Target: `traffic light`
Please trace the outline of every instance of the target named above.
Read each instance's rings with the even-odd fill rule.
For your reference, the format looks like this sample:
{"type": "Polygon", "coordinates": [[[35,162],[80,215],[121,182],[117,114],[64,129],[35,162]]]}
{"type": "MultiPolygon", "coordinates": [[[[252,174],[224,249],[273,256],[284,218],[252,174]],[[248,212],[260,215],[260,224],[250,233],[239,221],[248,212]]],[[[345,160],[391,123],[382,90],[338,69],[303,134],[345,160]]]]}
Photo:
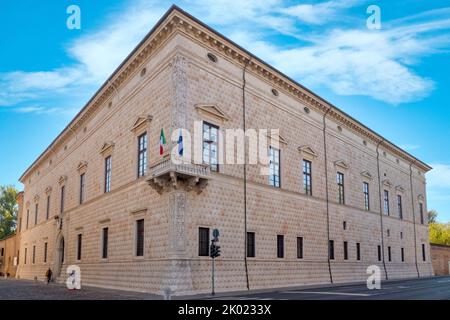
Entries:
{"type": "Polygon", "coordinates": [[[215,258],[220,256],[220,246],[213,244],[211,244],[210,247],[210,256],[211,258],[215,258]]]}

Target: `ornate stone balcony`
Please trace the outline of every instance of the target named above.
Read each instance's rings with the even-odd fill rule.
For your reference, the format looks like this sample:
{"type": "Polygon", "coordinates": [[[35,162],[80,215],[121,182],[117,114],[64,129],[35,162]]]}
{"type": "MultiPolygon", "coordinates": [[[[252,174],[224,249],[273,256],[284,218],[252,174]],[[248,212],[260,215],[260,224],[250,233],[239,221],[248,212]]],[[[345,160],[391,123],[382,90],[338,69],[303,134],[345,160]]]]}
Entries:
{"type": "Polygon", "coordinates": [[[199,164],[185,164],[187,163],[177,164],[173,163],[169,157],[150,167],[149,174],[147,181],[160,195],[166,190],[169,190],[170,188],[179,189],[183,187],[188,191],[195,189],[197,193],[201,193],[208,183],[210,171],[209,165],[199,164]]]}

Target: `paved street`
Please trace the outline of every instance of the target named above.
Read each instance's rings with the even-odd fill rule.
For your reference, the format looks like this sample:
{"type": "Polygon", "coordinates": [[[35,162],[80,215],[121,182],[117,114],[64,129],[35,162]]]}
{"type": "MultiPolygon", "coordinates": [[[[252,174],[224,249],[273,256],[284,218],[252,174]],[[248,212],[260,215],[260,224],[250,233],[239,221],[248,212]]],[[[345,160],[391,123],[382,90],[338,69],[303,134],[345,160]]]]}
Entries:
{"type": "MultiPolygon", "coordinates": [[[[450,300],[450,276],[421,279],[383,282],[380,290],[368,290],[365,284],[343,285],[330,286],[318,288],[302,288],[280,289],[268,291],[232,293],[219,294],[213,297],[209,295],[203,295],[184,297],[177,297],[177,299],[238,300],[356,300],[392,300],[397,299],[404,300],[417,299],[450,300]]],[[[56,284],[47,285],[43,283],[25,280],[5,279],[0,279],[0,300],[10,300],[14,299],[27,300],[143,300],[162,299],[161,296],[148,294],[88,287],[84,287],[80,290],[67,290],[64,285],[56,284]]]]}
{"type": "Polygon", "coordinates": [[[421,279],[382,282],[380,290],[368,290],[365,284],[340,285],[317,288],[301,289],[286,289],[267,292],[221,296],[208,299],[220,300],[224,299],[239,300],[316,300],[415,300],[419,299],[432,300],[450,300],[450,276],[445,277],[440,277],[421,279]]]}

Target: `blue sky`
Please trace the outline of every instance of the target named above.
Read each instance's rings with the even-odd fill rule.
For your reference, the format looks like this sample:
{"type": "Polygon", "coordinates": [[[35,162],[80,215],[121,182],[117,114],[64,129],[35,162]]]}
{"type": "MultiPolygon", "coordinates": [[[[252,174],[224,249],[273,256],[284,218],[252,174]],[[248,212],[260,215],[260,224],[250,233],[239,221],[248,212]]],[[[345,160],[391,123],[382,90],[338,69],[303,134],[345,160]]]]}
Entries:
{"type": "MultiPolygon", "coordinates": [[[[176,4],[304,85],[420,159],[435,167],[428,175],[428,208],[438,210],[440,221],[450,221],[450,150],[448,140],[450,136],[450,89],[450,5],[448,1],[431,0],[369,1],[343,0],[339,1],[227,0],[195,0],[191,1],[175,1],[176,4]],[[369,5],[378,5],[381,10],[381,30],[369,30],[365,24],[369,15],[366,11],[369,5]]],[[[12,184],[22,189],[17,179],[51,142],[170,6],[173,2],[129,0],[94,1],[90,0],[40,0],[38,7],[33,0],[3,1],[0,5],[0,38],[2,42],[0,53],[0,120],[0,184],[12,184]],[[75,4],[81,8],[81,30],[70,30],[66,27],[67,7],[75,4]]]]}

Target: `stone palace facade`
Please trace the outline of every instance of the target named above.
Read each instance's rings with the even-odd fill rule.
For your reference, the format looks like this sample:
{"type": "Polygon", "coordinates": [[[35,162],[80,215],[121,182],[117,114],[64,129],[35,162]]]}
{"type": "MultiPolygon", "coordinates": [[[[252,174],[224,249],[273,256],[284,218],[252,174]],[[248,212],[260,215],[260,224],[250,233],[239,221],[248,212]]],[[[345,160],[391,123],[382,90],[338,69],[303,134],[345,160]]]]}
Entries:
{"type": "Polygon", "coordinates": [[[220,229],[221,256],[216,259],[216,291],[223,291],[360,281],[367,281],[367,266],[376,265],[381,269],[382,279],[425,277],[433,274],[428,239],[425,174],[431,168],[348,115],[180,9],[174,6],[164,16],[54,141],[23,174],[20,180],[24,185],[23,205],[19,215],[18,235],[20,239],[18,278],[43,279],[47,268],[52,268],[57,281],[64,281],[67,265],[79,265],[83,285],[159,293],[169,289],[176,294],[209,292],[211,287],[211,259],[207,254],[213,228],[220,229]],[[260,175],[260,164],[217,164],[218,133],[230,128],[279,129],[279,136],[269,138],[270,175],[260,175]],[[182,128],[192,131],[196,121],[202,124],[203,164],[175,164],[169,151],[178,143],[170,141],[170,133],[182,128]],[[167,142],[160,156],[161,129],[165,132],[167,142]]]}

